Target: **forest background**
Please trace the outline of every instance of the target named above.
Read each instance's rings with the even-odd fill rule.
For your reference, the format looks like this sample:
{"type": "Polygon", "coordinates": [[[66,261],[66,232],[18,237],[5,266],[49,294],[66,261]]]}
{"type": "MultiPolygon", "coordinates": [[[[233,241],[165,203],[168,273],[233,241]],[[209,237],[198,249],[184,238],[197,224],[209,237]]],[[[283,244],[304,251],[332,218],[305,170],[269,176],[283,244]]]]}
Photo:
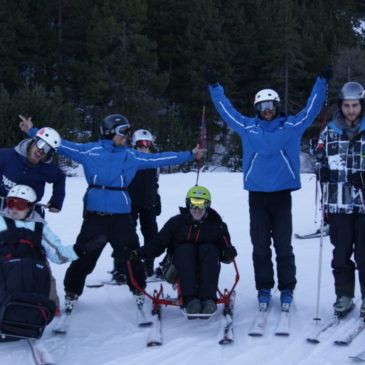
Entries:
{"type": "MultiPolygon", "coordinates": [[[[365,2],[360,0],[76,0],[0,0],[0,147],[11,147],[24,137],[18,129],[18,113],[31,117],[37,126],[51,126],[58,130],[64,138],[82,142],[98,139],[100,121],[108,114],[121,113],[129,119],[134,129],[147,128],[156,136],[155,151],[192,149],[199,140],[203,105],[207,106],[206,119],[207,130],[206,143],[208,150],[205,168],[223,166],[233,171],[240,171],[242,154],[240,138],[220,120],[209,98],[203,72],[206,65],[214,68],[232,103],[242,113],[249,116],[254,114],[252,102],[254,94],[259,90],[267,87],[276,89],[282,97],[282,110],[293,115],[304,107],[317,74],[329,64],[334,64],[334,76],[330,83],[327,120],[335,108],[338,90],[344,82],[355,80],[365,85],[365,32],[360,26],[365,16],[365,2]]],[[[314,124],[306,131],[303,141],[303,151],[307,148],[309,138],[317,135],[323,116],[319,116],[314,124]]],[[[192,167],[186,164],[181,167],[172,167],[170,171],[187,170],[192,167]]]]}

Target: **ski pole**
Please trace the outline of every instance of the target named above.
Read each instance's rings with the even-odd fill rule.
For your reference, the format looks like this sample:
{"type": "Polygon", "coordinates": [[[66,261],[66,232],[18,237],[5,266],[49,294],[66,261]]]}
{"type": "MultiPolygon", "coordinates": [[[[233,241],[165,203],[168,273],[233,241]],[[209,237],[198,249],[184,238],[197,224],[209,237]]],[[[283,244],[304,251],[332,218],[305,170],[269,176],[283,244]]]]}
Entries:
{"type": "Polygon", "coordinates": [[[317,293],[316,312],[314,319],[318,323],[321,319],[319,316],[320,293],[321,285],[322,260],[323,252],[323,246],[324,228],[325,204],[325,200],[327,196],[328,183],[323,183],[322,190],[321,211],[320,236],[319,260],[318,269],[317,293]]]}
{"type": "MultiPolygon", "coordinates": [[[[203,106],[202,112],[201,129],[201,136],[199,144],[200,149],[204,148],[205,136],[205,110],[206,108],[204,104],[203,106]]],[[[200,169],[201,169],[201,159],[199,159],[198,162],[198,167],[197,174],[196,185],[198,185],[200,169]]]]}

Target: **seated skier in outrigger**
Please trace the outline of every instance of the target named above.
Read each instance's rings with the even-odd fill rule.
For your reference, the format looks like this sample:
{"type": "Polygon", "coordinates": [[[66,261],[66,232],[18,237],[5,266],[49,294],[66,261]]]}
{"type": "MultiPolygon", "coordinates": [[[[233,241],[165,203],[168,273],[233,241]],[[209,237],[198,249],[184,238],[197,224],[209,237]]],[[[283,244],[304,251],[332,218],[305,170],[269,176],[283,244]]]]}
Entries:
{"type": "MultiPolygon", "coordinates": [[[[203,318],[208,318],[217,311],[216,295],[220,270],[220,262],[230,264],[237,254],[235,247],[231,243],[230,237],[227,226],[217,212],[211,208],[211,193],[203,186],[194,186],[186,193],[186,207],[180,207],[180,213],[167,221],[151,244],[132,251],[129,258],[131,262],[139,258],[154,258],[162,254],[166,249],[171,258],[171,262],[176,269],[176,277],[179,281],[182,299],[182,308],[188,319],[203,318]]],[[[173,281],[170,276],[167,281],[173,281]]],[[[169,275],[171,276],[171,266],[169,275]]]]}
{"type": "MultiPolygon", "coordinates": [[[[23,338],[40,338],[46,325],[52,320],[57,306],[49,297],[51,276],[47,262],[47,258],[53,262],[59,264],[77,259],[85,253],[74,246],[63,246],[57,236],[52,232],[43,218],[34,210],[37,198],[35,191],[27,185],[15,185],[8,193],[6,199],[6,208],[1,212],[0,221],[0,342],[16,340],[23,338]]],[[[93,242],[92,247],[96,247],[99,242],[93,242]]]]}

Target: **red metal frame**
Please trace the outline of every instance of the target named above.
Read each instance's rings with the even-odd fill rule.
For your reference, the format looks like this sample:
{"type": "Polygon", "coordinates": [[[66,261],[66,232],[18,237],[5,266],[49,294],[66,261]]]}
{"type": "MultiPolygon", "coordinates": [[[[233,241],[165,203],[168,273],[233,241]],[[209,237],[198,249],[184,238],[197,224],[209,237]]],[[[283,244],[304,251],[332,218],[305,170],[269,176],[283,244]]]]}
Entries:
{"type": "MultiPolygon", "coordinates": [[[[146,289],[141,288],[135,279],[133,273],[130,261],[127,261],[127,266],[131,282],[133,286],[141,292],[152,300],[153,304],[153,308],[156,309],[161,305],[181,306],[182,302],[181,292],[179,283],[178,279],[175,285],[178,292],[178,298],[163,298],[163,286],[161,283],[159,290],[155,289],[152,295],[145,290],[146,289]]],[[[233,258],[232,263],[233,263],[236,275],[235,276],[235,280],[230,290],[224,288],[223,293],[217,287],[218,298],[216,302],[218,304],[222,304],[229,305],[231,296],[235,289],[240,278],[237,265],[235,260],[233,258]]]]}

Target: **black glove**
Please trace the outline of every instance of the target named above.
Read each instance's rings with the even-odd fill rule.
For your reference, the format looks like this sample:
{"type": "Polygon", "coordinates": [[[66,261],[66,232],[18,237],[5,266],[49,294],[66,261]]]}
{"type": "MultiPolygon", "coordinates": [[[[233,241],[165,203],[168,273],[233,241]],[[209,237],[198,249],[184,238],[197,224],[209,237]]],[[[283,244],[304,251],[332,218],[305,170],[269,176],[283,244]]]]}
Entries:
{"type": "Polygon", "coordinates": [[[218,83],[217,77],[215,72],[212,68],[208,67],[204,70],[205,79],[208,85],[213,85],[218,83]]]}
{"type": "Polygon", "coordinates": [[[348,182],[352,185],[357,189],[364,189],[365,187],[365,171],[358,171],[354,173],[350,172],[348,173],[347,178],[348,182]]]}
{"type": "Polygon", "coordinates": [[[237,256],[237,252],[234,246],[229,246],[222,251],[221,256],[221,261],[226,264],[228,264],[232,262],[233,258],[234,258],[237,256]]]}
{"type": "Polygon", "coordinates": [[[104,247],[104,246],[107,242],[108,241],[106,236],[104,235],[100,235],[95,238],[87,242],[82,243],[82,244],[78,243],[74,244],[73,248],[78,257],[82,257],[87,255],[95,251],[104,247]]]}
{"type": "Polygon", "coordinates": [[[333,65],[329,65],[322,69],[322,70],[319,74],[320,77],[326,79],[328,82],[333,76],[333,65]]]}
{"type": "Polygon", "coordinates": [[[134,249],[136,250],[131,250],[128,255],[127,260],[128,261],[137,261],[142,258],[142,256],[140,252],[139,253],[139,249],[134,249]]]}
{"type": "Polygon", "coordinates": [[[154,207],[155,208],[155,212],[156,216],[159,216],[161,213],[161,198],[159,194],[156,194],[156,199],[154,207]]]}

